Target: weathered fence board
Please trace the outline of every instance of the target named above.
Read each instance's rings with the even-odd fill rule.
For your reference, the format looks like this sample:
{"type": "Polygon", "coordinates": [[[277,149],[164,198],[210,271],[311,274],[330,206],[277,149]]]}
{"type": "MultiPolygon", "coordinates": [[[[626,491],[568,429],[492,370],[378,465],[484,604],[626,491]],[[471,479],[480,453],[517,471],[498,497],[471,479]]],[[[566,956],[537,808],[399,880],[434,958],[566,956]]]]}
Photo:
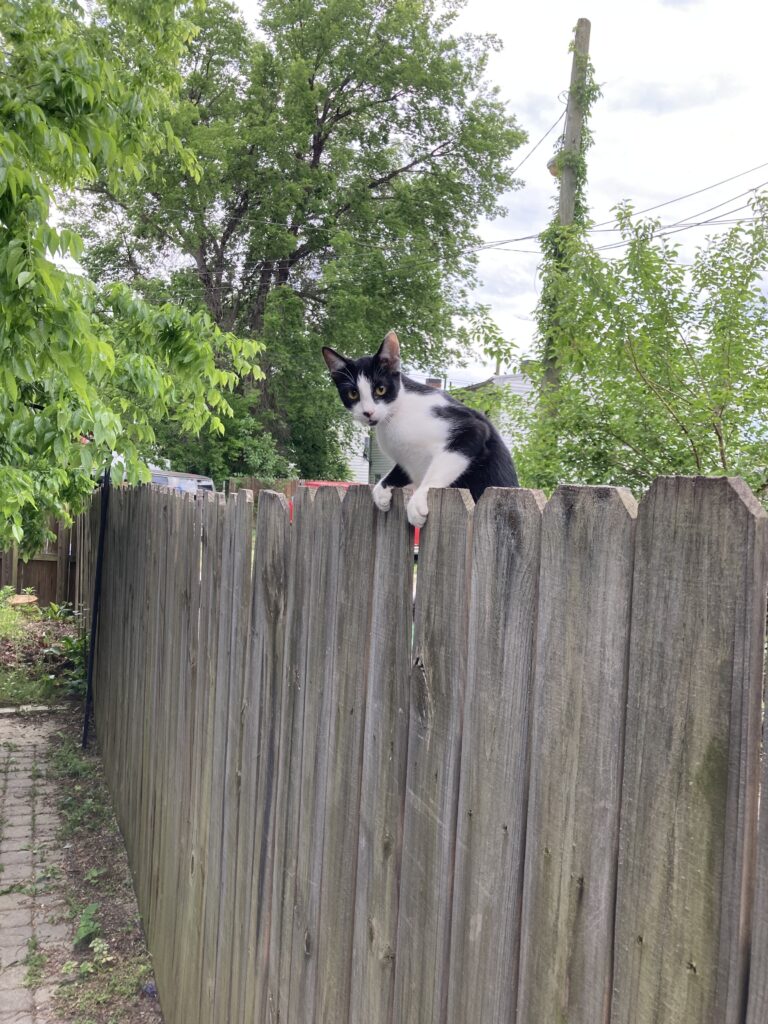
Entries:
{"type": "Polygon", "coordinates": [[[305,684],[307,672],[309,609],[311,604],[313,567],[315,552],[314,492],[302,488],[297,495],[293,509],[293,528],[297,532],[291,544],[288,585],[285,636],[284,673],[279,745],[276,803],[276,826],[266,1020],[273,1024],[287,1020],[293,925],[293,914],[299,827],[301,766],[303,739],[305,684]]]}
{"type": "MultiPolygon", "coordinates": [[[[763,739],[763,767],[761,785],[760,824],[756,871],[756,881],[754,905],[754,922],[749,980],[749,995],[747,1019],[746,1024],[763,1024],[768,1018],[768,758],[765,751],[766,738],[764,730],[763,739]]],[[[768,557],[768,544],[765,550],[768,557]]]]}
{"type": "Polygon", "coordinates": [[[528,815],[521,943],[519,1018],[524,1021],[565,1020],[578,1024],[606,1024],[610,1010],[612,934],[626,683],[626,642],[630,612],[636,503],[629,493],[619,488],[559,487],[543,512],[537,636],[531,727],[531,780],[528,815]]]}
{"type": "Polygon", "coordinates": [[[315,1007],[321,882],[323,865],[323,834],[325,822],[325,797],[332,709],[331,677],[334,672],[340,562],[341,494],[334,488],[322,488],[314,499],[315,518],[313,569],[307,640],[307,655],[300,777],[300,807],[294,895],[288,1019],[315,1020],[315,1007]]]}
{"type": "Polygon", "coordinates": [[[375,571],[371,542],[376,539],[376,526],[383,518],[374,505],[369,487],[359,486],[348,489],[342,503],[339,560],[339,584],[335,633],[332,642],[336,655],[325,683],[328,692],[330,713],[326,788],[319,798],[326,805],[321,854],[322,871],[317,942],[317,999],[313,1021],[333,1024],[347,1017],[350,997],[350,979],[354,917],[363,738],[366,694],[365,683],[373,625],[371,618],[372,593],[371,578],[375,571]]]}
{"type": "MultiPolygon", "coordinates": [[[[255,520],[251,497],[184,496],[151,488],[115,488],[110,501],[96,667],[96,725],[134,876],[167,1024],[542,1024],[756,1024],[764,1024],[768,1001],[768,814],[757,837],[760,695],[768,565],[768,520],[742,484],[730,480],[660,480],[642,502],[635,534],[634,500],[616,488],[561,488],[546,506],[536,492],[492,489],[476,507],[458,490],[430,492],[430,518],[422,536],[413,625],[413,537],[399,490],[388,514],[374,509],[368,489],[299,489],[290,513],[285,497],[262,491],[255,520]]],[[[74,526],[78,595],[91,594],[99,498],[74,526]]]]}
{"type": "Polygon", "coordinates": [[[531,491],[492,489],[485,494],[474,512],[467,685],[465,697],[449,981],[448,1021],[513,1021],[515,1016],[528,782],[529,701],[535,637],[543,495],[531,491]]]}
{"type": "Polygon", "coordinates": [[[361,783],[349,1021],[365,1021],[369,1024],[388,1024],[392,1021],[399,893],[402,859],[402,830],[406,776],[412,620],[413,534],[408,525],[402,491],[395,491],[389,513],[377,517],[375,555],[372,565],[373,597],[365,698],[365,727],[361,783]]]}
{"type": "Polygon", "coordinates": [[[246,682],[248,689],[245,735],[253,737],[253,749],[244,757],[243,778],[243,798],[245,811],[238,848],[238,863],[244,862],[244,871],[251,888],[244,897],[249,914],[242,959],[244,977],[243,1012],[240,1020],[266,1021],[275,834],[277,827],[275,806],[282,698],[287,583],[290,537],[287,502],[281,495],[263,491],[259,498],[256,533],[249,672],[246,682]]]}
{"type": "Polygon", "coordinates": [[[442,490],[429,493],[430,518],[421,535],[415,614],[415,632],[412,665],[401,887],[395,970],[395,1019],[404,1023],[428,1024],[445,1019],[448,990],[448,964],[454,852],[461,741],[461,723],[466,675],[466,639],[472,511],[473,502],[466,491],[442,490]]]}
{"type": "Polygon", "coordinates": [[[744,1020],[758,779],[765,581],[759,579],[766,544],[765,515],[741,481],[669,478],[656,481],[641,503],[638,520],[629,665],[629,683],[617,903],[613,1023],[624,1024],[700,1021],[735,1024],[744,1020]]]}

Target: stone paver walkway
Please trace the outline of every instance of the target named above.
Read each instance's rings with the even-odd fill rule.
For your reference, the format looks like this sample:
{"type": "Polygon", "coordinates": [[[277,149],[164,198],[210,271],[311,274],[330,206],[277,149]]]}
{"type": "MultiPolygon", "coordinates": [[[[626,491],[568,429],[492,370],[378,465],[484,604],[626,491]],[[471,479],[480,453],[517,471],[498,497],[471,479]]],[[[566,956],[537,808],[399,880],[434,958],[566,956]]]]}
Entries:
{"type": "Polygon", "coordinates": [[[65,921],[66,908],[63,902],[50,893],[51,883],[57,876],[62,857],[55,838],[59,824],[53,789],[46,779],[45,753],[50,735],[56,728],[55,715],[0,715],[0,1024],[55,1024],[56,1018],[50,1007],[53,990],[46,977],[45,962],[54,946],[66,946],[70,941],[71,926],[65,921]]]}

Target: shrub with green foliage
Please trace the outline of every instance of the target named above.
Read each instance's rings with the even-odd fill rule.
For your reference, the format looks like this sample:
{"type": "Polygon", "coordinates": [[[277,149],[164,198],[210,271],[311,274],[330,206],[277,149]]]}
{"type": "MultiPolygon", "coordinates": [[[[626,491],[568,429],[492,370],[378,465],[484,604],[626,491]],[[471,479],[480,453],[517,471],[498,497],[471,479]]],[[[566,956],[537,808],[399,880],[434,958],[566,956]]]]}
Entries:
{"type": "Polygon", "coordinates": [[[54,199],[96,180],[107,182],[116,196],[142,180],[157,162],[181,167],[191,182],[199,176],[197,161],[180,142],[168,119],[179,83],[178,62],[195,29],[186,16],[200,5],[163,0],[102,0],[82,8],[65,0],[0,0],[0,549],[17,540],[29,551],[41,544],[48,516],[76,512],[115,450],[121,454],[130,480],[145,478],[141,457],[154,440],[154,423],[171,417],[192,433],[204,428],[219,432],[229,409],[225,396],[243,374],[251,371],[259,346],[220,330],[205,311],[189,311],[171,303],[151,304],[120,282],[100,287],[68,268],[83,255],[78,233],[56,225],[54,199]]]}

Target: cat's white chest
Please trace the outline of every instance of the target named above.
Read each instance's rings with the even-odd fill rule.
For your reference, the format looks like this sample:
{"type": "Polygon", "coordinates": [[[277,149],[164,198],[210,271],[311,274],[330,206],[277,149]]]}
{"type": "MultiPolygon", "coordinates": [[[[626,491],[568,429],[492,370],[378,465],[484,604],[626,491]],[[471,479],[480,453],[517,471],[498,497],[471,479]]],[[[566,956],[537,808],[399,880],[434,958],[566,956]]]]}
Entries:
{"type": "Polygon", "coordinates": [[[406,471],[415,485],[419,485],[434,457],[445,449],[449,435],[448,422],[444,419],[434,415],[432,410],[444,401],[438,392],[434,397],[416,393],[401,392],[389,417],[375,427],[377,439],[383,451],[406,471]]]}

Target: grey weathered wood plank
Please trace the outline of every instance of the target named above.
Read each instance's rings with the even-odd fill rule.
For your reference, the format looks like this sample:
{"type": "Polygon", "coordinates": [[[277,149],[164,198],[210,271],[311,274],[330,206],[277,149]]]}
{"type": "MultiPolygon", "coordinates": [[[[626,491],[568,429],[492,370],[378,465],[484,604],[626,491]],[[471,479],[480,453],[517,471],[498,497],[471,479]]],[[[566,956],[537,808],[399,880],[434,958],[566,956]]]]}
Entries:
{"type": "Polygon", "coordinates": [[[315,523],[311,601],[309,608],[305,686],[303,740],[300,775],[300,810],[292,930],[292,947],[288,1013],[288,1020],[316,1020],[317,953],[319,922],[329,745],[332,710],[332,681],[337,650],[335,645],[338,600],[341,515],[341,493],[335,488],[320,488],[314,502],[315,523]]]}
{"type": "Polygon", "coordinates": [[[252,544],[254,517],[253,496],[249,490],[241,490],[231,499],[233,560],[230,624],[228,641],[229,655],[223,670],[229,675],[229,696],[227,726],[227,740],[223,800],[222,868],[220,884],[220,903],[214,1012],[214,1019],[236,1021],[232,1006],[239,1005],[239,987],[241,980],[238,969],[240,949],[246,944],[246,913],[242,892],[243,879],[237,875],[237,858],[242,800],[242,771],[245,677],[249,654],[250,615],[252,602],[252,544]]]}
{"type": "Polygon", "coordinates": [[[394,1019],[398,1024],[436,1024],[444,1019],[447,1003],[452,880],[461,744],[461,723],[466,675],[469,560],[473,503],[467,492],[455,489],[433,490],[429,493],[430,515],[420,541],[411,686],[402,867],[395,970],[394,1019]]]}
{"type": "Polygon", "coordinates": [[[181,591],[182,576],[179,570],[184,553],[181,542],[181,523],[182,501],[174,494],[169,501],[166,521],[166,579],[163,598],[166,610],[161,640],[162,652],[156,684],[158,698],[155,742],[158,749],[156,768],[157,812],[154,827],[153,861],[152,865],[155,889],[155,931],[153,967],[159,991],[171,1007],[175,998],[175,979],[172,968],[173,946],[173,921],[175,909],[175,883],[180,801],[176,787],[179,781],[176,766],[176,737],[180,699],[178,666],[182,650],[179,644],[183,603],[181,591]]]}
{"type": "Polygon", "coordinates": [[[223,916],[222,889],[225,885],[228,868],[225,845],[231,809],[228,799],[227,764],[231,758],[230,739],[236,744],[236,737],[230,737],[230,690],[232,681],[229,667],[232,656],[232,620],[233,598],[237,573],[235,539],[237,528],[234,496],[223,507],[222,560],[220,593],[217,610],[217,645],[214,675],[216,691],[212,712],[213,717],[211,781],[207,861],[206,868],[203,928],[203,986],[201,996],[201,1020],[216,1020],[217,1005],[216,1001],[217,985],[221,964],[219,953],[220,928],[223,916]]]}
{"type": "Polygon", "coordinates": [[[349,1019],[350,1023],[390,1024],[393,1012],[395,955],[402,852],[402,830],[405,794],[411,652],[413,575],[413,532],[407,522],[402,490],[395,490],[390,511],[377,515],[375,555],[371,573],[373,597],[368,658],[366,667],[365,721],[362,768],[349,1019]]]}
{"type": "Polygon", "coordinates": [[[282,494],[262,490],[258,502],[249,670],[247,678],[248,709],[245,727],[247,736],[252,738],[253,747],[244,758],[243,792],[253,794],[249,804],[251,813],[243,822],[242,833],[243,839],[238,856],[251,887],[245,898],[249,916],[242,957],[245,979],[243,1020],[247,1022],[265,1020],[268,985],[271,909],[276,826],[275,808],[282,694],[286,605],[291,534],[287,501],[282,494]]]}
{"type": "MultiPolygon", "coordinates": [[[[325,804],[317,954],[317,1002],[314,1021],[330,1024],[346,1021],[349,1007],[355,903],[355,892],[363,737],[366,695],[365,682],[372,636],[371,607],[375,585],[384,582],[376,573],[375,556],[376,524],[382,517],[373,502],[369,487],[352,487],[346,493],[341,510],[340,577],[334,644],[336,654],[328,681],[331,714],[326,791],[321,797],[325,804]]],[[[387,566],[386,573],[398,572],[398,565],[387,566]]]]}
{"type": "Polygon", "coordinates": [[[183,533],[181,541],[184,573],[179,641],[181,656],[179,664],[179,704],[177,709],[178,743],[177,761],[178,765],[177,799],[179,803],[179,824],[176,849],[172,851],[175,876],[172,881],[174,894],[174,913],[171,969],[175,984],[173,1000],[174,1020],[189,1022],[189,1016],[182,1016],[184,995],[180,981],[186,968],[194,928],[191,878],[195,870],[190,860],[193,843],[194,802],[197,796],[194,783],[200,751],[195,742],[196,718],[204,712],[199,699],[197,667],[200,635],[199,626],[201,587],[201,536],[202,502],[188,495],[183,502],[183,533]]]}
{"type": "Polygon", "coordinates": [[[621,759],[626,698],[627,634],[630,618],[636,502],[629,492],[618,488],[561,486],[555,491],[543,514],[536,651],[532,705],[530,781],[522,923],[518,1013],[519,1021],[567,1021],[576,1024],[606,1024],[610,1010],[612,934],[621,782],[621,759]]]}
{"type": "Polygon", "coordinates": [[[220,699],[217,674],[219,637],[219,607],[224,580],[225,503],[223,497],[217,494],[205,504],[202,539],[203,547],[203,591],[201,597],[200,627],[203,632],[201,639],[201,708],[203,712],[200,737],[201,759],[194,831],[196,838],[191,855],[190,866],[194,871],[197,928],[190,941],[189,987],[183,990],[188,1002],[191,1021],[202,1024],[208,1020],[209,1005],[206,990],[209,982],[211,967],[206,957],[210,955],[207,909],[209,899],[216,899],[208,888],[218,883],[213,881],[216,869],[211,860],[213,809],[216,798],[216,749],[217,715],[220,699]]]}
{"type": "Polygon", "coordinates": [[[541,492],[492,488],[483,495],[474,512],[467,668],[452,921],[447,1021],[456,1024],[472,1021],[513,1021],[515,1017],[528,785],[529,706],[535,645],[542,515],[545,499],[541,492]]]}
{"type": "Polygon", "coordinates": [[[286,1021],[288,1012],[288,990],[290,978],[294,896],[299,822],[301,759],[303,740],[304,707],[309,609],[311,604],[314,545],[314,490],[301,487],[294,500],[285,632],[284,677],[281,707],[276,804],[276,823],[271,922],[269,946],[269,976],[267,996],[266,1019],[271,1024],[286,1021]]]}
{"type": "Polygon", "coordinates": [[[744,1020],[749,936],[749,896],[753,880],[760,729],[761,672],[765,583],[766,519],[756,500],[739,479],[663,478],[654,483],[640,505],[634,578],[626,741],[617,896],[613,1024],[700,1022],[739,1024],[744,1020]]]}
{"type": "MultiPolygon", "coordinates": [[[[763,732],[762,773],[756,877],[752,915],[752,932],[748,1008],[746,1024],[763,1024],[768,1018],[768,754],[765,743],[767,721],[764,717],[763,732]]],[[[768,567],[757,567],[764,579],[768,577],[768,567]]],[[[755,622],[755,628],[759,631],[762,625],[755,622]]]]}

